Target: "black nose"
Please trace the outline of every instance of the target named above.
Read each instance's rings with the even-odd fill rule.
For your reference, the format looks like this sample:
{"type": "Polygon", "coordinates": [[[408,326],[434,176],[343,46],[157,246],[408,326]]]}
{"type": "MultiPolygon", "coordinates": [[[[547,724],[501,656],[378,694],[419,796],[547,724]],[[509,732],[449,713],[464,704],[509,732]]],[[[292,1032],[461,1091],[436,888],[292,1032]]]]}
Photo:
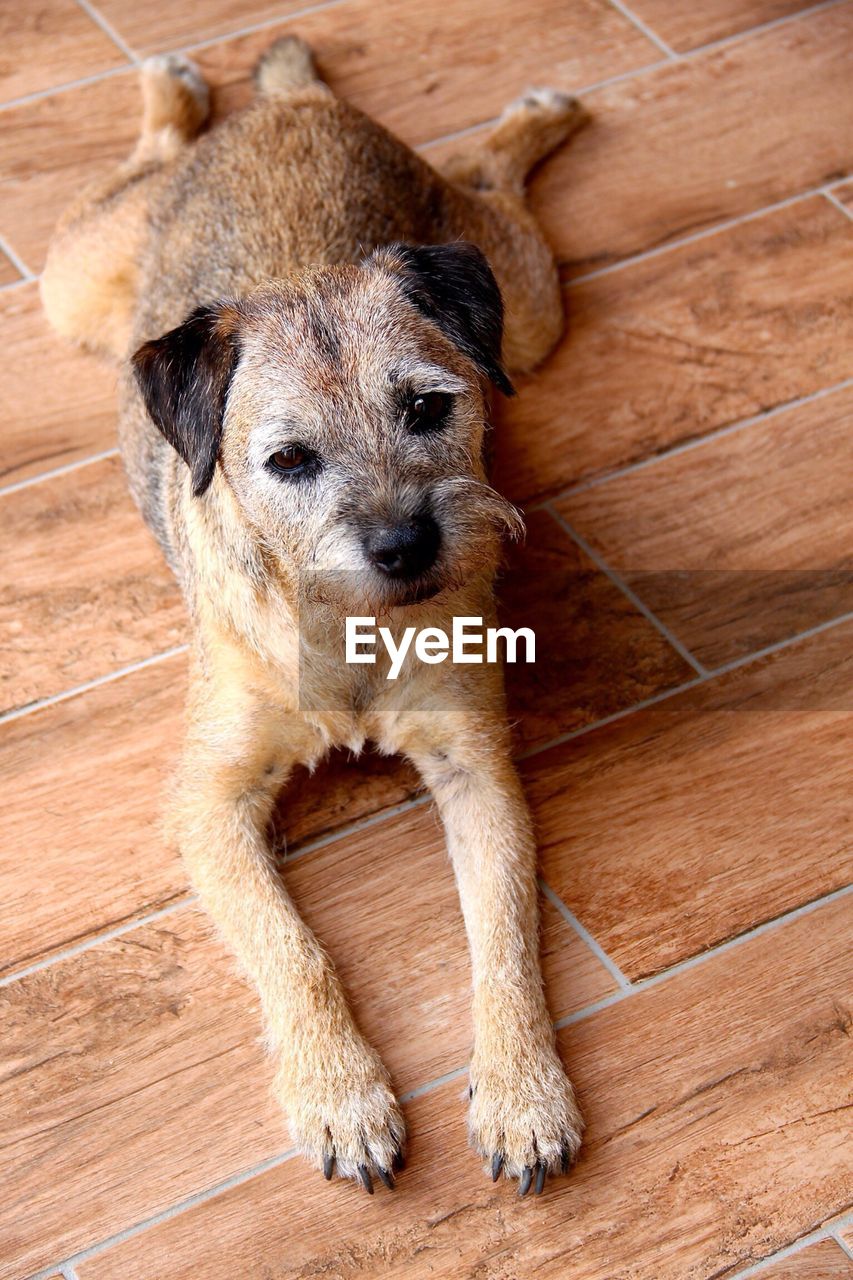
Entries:
{"type": "Polygon", "coordinates": [[[384,526],[374,530],[367,536],[365,544],[368,557],[378,570],[389,577],[404,580],[415,578],[430,568],[435,562],[440,544],[439,527],[431,515],[415,517],[406,523],[394,526],[384,526]]]}

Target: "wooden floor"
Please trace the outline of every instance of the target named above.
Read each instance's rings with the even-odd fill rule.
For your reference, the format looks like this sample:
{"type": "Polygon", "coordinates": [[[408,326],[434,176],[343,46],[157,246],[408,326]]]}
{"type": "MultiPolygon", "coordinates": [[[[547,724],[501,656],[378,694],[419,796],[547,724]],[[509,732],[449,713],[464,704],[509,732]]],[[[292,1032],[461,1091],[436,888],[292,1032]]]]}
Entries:
{"type": "Polygon", "coordinates": [[[334,0],[305,9],[299,0],[78,0],[0,6],[0,300],[2,344],[0,476],[5,573],[0,600],[1,744],[4,807],[0,939],[0,1276],[114,1280],[267,1280],[305,1276],[578,1280],[836,1280],[853,1275],[850,962],[853,793],[853,2],[758,0],[334,0]],[[338,760],[294,789],[286,808],[289,889],[336,959],[365,1031],[384,1056],[408,1111],[411,1159],[394,1196],[324,1182],[293,1155],[286,1125],[271,1103],[255,1003],[197,909],[158,820],[179,734],[187,631],[179,596],[128,499],[115,449],[114,376],[49,335],[35,283],[53,222],[67,200],[128,150],[139,110],[135,63],[150,51],[190,48],[214,83],[219,113],[247,100],[252,61],[294,18],[333,86],[438,162],[531,83],[580,91],[594,123],[535,178],[532,199],[563,264],[570,335],[498,424],[498,479],[529,510],[530,540],[501,588],[508,614],[538,630],[540,663],[509,678],[520,760],[540,836],[545,969],[551,1008],[589,1126],[579,1168],[534,1202],[486,1181],[464,1138],[469,981],[461,921],[437,823],[409,771],[394,762],[338,760]]]}

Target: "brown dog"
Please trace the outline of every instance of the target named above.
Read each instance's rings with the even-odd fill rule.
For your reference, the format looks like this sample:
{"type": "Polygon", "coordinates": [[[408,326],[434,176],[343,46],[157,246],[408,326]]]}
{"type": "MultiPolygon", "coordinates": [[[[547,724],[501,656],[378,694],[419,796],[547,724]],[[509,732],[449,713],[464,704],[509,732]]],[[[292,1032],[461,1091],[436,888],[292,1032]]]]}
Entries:
{"type": "Polygon", "coordinates": [[[121,360],[124,369],[119,437],[132,491],[184,590],[195,625],[188,730],[174,823],[186,866],[205,905],[258,988],[277,1068],[276,1089],[303,1152],[325,1173],[393,1184],[392,1169],[402,1156],[405,1126],[386,1071],[354,1023],[329,959],[295,911],[272,862],[267,831],[274,802],[294,765],[315,763],[336,743],[358,751],[366,740],[413,760],[431,791],[444,821],[472,954],[474,990],[469,1136],[493,1174],[519,1178],[521,1194],[570,1163],[580,1143],[581,1120],[556,1050],[539,971],[534,843],[528,813],[510,757],[500,667],[409,664],[397,680],[386,680],[387,665],[349,665],[341,660],[345,617],[378,614],[397,635],[404,626],[451,628],[454,616],[493,617],[492,586],[502,531],[520,518],[486,483],[482,461],[487,382],[511,393],[505,369],[527,371],[547,354],[563,330],[561,299],[555,264],[523,201],[526,173],[581,122],[579,105],[555,91],[534,91],[509,108],[480,149],[439,173],[318,81],[307,46],[292,37],[274,44],[257,69],[257,102],[201,137],[209,93],[194,65],[177,56],[150,60],[143,68],[144,122],[132,159],[68,210],[56,231],[41,288],[47,313],[58,331],[121,360]]]}

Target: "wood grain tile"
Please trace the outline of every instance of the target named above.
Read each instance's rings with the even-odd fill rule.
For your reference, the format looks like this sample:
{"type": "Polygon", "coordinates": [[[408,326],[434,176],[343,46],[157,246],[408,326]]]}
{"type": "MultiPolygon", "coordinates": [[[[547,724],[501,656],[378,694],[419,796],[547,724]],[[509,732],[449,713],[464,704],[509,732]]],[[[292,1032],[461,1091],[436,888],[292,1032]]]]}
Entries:
{"type": "MultiPolygon", "coordinates": [[[[256,1001],[232,972],[234,966],[197,912],[187,907],[0,990],[5,1088],[0,1109],[9,1146],[2,1166],[0,1277],[18,1277],[156,1212],[177,1200],[288,1148],[290,1139],[267,1094],[271,1071],[260,1050],[256,1001]]],[[[470,983],[465,938],[452,877],[434,815],[422,809],[296,861],[284,875],[300,909],[333,953],[363,1028],[383,1055],[402,1092],[464,1063],[470,1047],[470,983]]],[[[584,1006],[612,989],[612,978],[550,906],[544,915],[546,968],[554,1013],[584,1006]]]]}
{"type": "Polygon", "coordinates": [[[841,381],[852,375],[853,302],[845,273],[853,258],[853,223],[821,197],[814,197],[567,290],[568,334],[557,352],[505,410],[496,432],[496,484],[519,500],[554,492],[584,478],[647,457],[678,443],[841,381]]]}
{"type": "Polygon", "coordinates": [[[4,53],[0,65],[0,102],[41,91],[127,63],[126,59],[113,42],[73,0],[36,0],[25,5],[3,5],[0,9],[0,45],[4,53]]]}
{"type": "MultiPolygon", "coordinates": [[[[470,1046],[470,975],[464,929],[440,825],[433,807],[423,806],[285,865],[284,876],[302,915],[327,945],[357,1010],[361,1027],[382,1054],[399,1089],[404,1092],[466,1061],[470,1046]]],[[[611,977],[550,904],[543,905],[543,949],[550,1007],[555,1019],[583,1007],[615,988],[611,977]]]]}
{"type": "Polygon", "coordinates": [[[275,846],[281,857],[306,843],[325,836],[337,829],[365,819],[384,809],[405,803],[421,794],[421,784],[417,773],[408,763],[393,757],[384,757],[369,748],[358,759],[345,750],[336,750],[311,773],[299,767],[281,795],[274,820],[275,846]]]}
{"type": "Polygon", "coordinates": [[[848,1226],[839,1232],[840,1237],[847,1247],[849,1251],[853,1252],[853,1226],[848,1226]]]}
{"type": "Polygon", "coordinates": [[[850,466],[853,431],[853,389],[849,388],[718,440],[559,501],[555,506],[702,662],[711,668],[790,637],[853,610],[853,569],[849,568],[853,533],[853,477],[850,466]]]}
{"type": "MultiPolygon", "coordinates": [[[[378,7],[369,0],[354,0],[304,16],[292,25],[316,50],[321,71],[335,90],[411,144],[422,143],[492,118],[531,84],[546,84],[569,90],[657,61],[658,49],[612,7],[601,0],[577,0],[569,6],[557,0],[540,0],[534,7],[521,0],[494,0],[487,15],[467,5],[443,5],[434,0],[419,5],[378,7]]],[[[280,30],[271,28],[200,52],[198,61],[220,89],[218,110],[243,104],[249,96],[251,68],[280,30]]]]}
{"type": "Polygon", "coordinates": [[[65,690],[172,647],[186,639],[184,610],[178,592],[157,548],[130,499],[119,459],[110,458],[0,498],[5,533],[15,550],[0,587],[0,708],[7,710],[65,690]]]}
{"type": "Polygon", "coordinates": [[[714,41],[745,32],[754,27],[790,16],[807,7],[802,0],[717,0],[712,4],[697,5],[689,0],[632,0],[631,11],[649,25],[654,32],[676,51],[683,52],[714,41]]]}
{"type": "Polygon", "coordinates": [[[538,833],[543,877],[631,979],[650,974],[844,885],[850,879],[851,774],[850,735],[853,724],[853,624],[842,624],[811,640],[528,760],[523,771],[538,833]]]}
{"type": "MultiPolygon", "coordinates": [[[[18,969],[82,938],[166,904],[190,891],[177,855],[168,842],[162,819],[167,797],[167,783],[181,742],[186,671],[186,655],[178,655],[117,680],[0,726],[0,773],[13,783],[5,799],[6,842],[0,857],[0,893],[6,906],[0,925],[0,972],[18,969]],[[21,860],[22,850],[38,850],[38,856],[21,860]]],[[[308,776],[299,773],[283,794],[277,824],[281,849],[291,853],[310,841],[418,794],[418,779],[402,763],[373,755],[356,762],[340,754],[308,776]]]]}
{"type": "Polygon", "coordinates": [[[771,1253],[839,1210],[849,1191],[843,1112],[848,1074],[845,1024],[837,1003],[849,978],[843,937],[850,922],[849,901],[833,904],[579,1023],[560,1035],[588,1120],[585,1151],[571,1178],[554,1184],[542,1200],[520,1202],[504,1184],[493,1188],[467,1149],[458,1080],[410,1103],[411,1154],[397,1195],[375,1197],[368,1210],[351,1188],[334,1185],[306,1195],[304,1170],[293,1160],[80,1264],[80,1280],[191,1280],[230,1280],[235,1257],[246,1280],[329,1274],[343,1280],[369,1275],[421,1280],[428,1276],[474,1276],[497,1280],[531,1274],[555,1280],[571,1275],[587,1280],[708,1280],[771,1253]]]}
{"type": "Polygon", "coordinates": [[[4,1144],[0,1165],[6,1203],[0,1227],[0,1277],[18,1280],[123,1224],[129,1225],[169,1202],[288,1147],[287,1131],[268,1094],[271,1075],[262,1053],[253,1016],[254,1001],[200,916],[188,909],[153,926],[136,930],[0,990],[4,1144]]]}
{"type": "Polygon", "coordinates": [[[0,930],[0,972],[23,966],[55,950],[187,892],[185,876],[160,827],[162,795],[181,735],[182,705],[186,679],[184,658],[176,657],[0,727],[0,772],[9,782],[4,805],[5,840],[0,858],[0,894],[5,905],[0,930]]]}
{"type": "Polygon", "coordinates": [[[0,394],[0,487],[113,447],[116,442],[116,380],[114,372],[92,357],[61,341],[50,329],[41,307],[36,283],[0,293],[0,323],[6,359],[0,394]]]}
{"type": "MultiPolygon", "coordinates": [[[[853,168],[853,96],[849,92],[847,54],[853,34],[853,5],[847,3],[815,13],[717,51],[709,52],[597,91],[587,97],[592,123],[546,165],[533,185],[533,206],[570,274],[577,275],[848,174],[853,168]]],[[[701,14],[714,8],[696,5],[691,10],[701,14]]]]}
{"type": "Polygon", "coordinates": [[[528,516],[526,545],[511,550],[508,571],[499,585],[502,625],[532,627],[537,642],[535,664],[519,663],[506,667],[509,714],[515,725],[518,747],[522,750],[541,745],[559,735],[580,728],[692,678],[695,673],[660,634],[584,554],[545,511],[528,516]]]}
{"type": "Polygon", "coordinates": [[[125,159],[137,135],[141,104],[136,72],[130,72],[10,108],[4,112],[0,132],[0,230],[32,272],[38,273],[43,265],[48,242],[60,213],[88,182],[125,159]]]}
{"type": "Polygon", "coordinates": [[[98,9],[128,44],[138,53],[148,53],[226,35],[244,28],[308,7],[300,0],[194,0],[190,3],[177,4],[139,5],[129,0],[98,0],[98,9]]]}
{"type": "Polygon", "coordinates": [[[853,1274],[853,1262],[834,1240],[826,1240],[810,1246],[766,1268],[761,1274],[764,1280],[849,1280],[853,1274]]]}

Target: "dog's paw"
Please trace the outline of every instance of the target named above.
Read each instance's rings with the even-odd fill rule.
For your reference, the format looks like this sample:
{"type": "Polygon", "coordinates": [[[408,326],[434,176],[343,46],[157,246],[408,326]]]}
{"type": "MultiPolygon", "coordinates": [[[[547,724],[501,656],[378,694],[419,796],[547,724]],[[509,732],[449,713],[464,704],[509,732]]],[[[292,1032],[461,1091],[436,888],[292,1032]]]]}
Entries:
{"type": "Polygon", "coordinates": [[[472,1062],[469,1131],[471,1144],[486,1161],[486,1170],[495,1182],[501,1174],[519,1180],[519,1195],[524,1196],[533,1184],[535,1194],[542,1194],[547,1174],[565,1173],[573,1162],[580,1147],[583,1125],[572,1087],[565,1074],[555,1050],[548,1044],[508,1063],[472,1062]]]}
{"type": "Polygon", "coordinates": [[[288,1115],[291,1131],[304,1156],[329,1180],[336,1174],[360,1182],[369,1194],[373,1194],[373,1178],[377,1179],[390,1189],[394,1189],[394,1175],[404,1164],[405,1124],[399,1105],[389,1086],[380,1062],[368,1050],[361,1062],[342,1072],[331,1075],[321,1069],[312,1075],[302,1072],[298,1081],[293,1080],[287,1063],[282,1065],[276,1083],[276,1094],[288,1115]]]}
{"type": "Polygon", "coordinates": [[[309,45],[298,36],[288,35],[278,38],[263,54],[256,65],[254,75],[256,85],[262,93],[289,92],[319,82],[314,55],[309,45]]]}
{"type": "Polygon", "coordinates": [[[586,110],[578,99],[560,90],[544,87],[535,87],[529,89],[520,97],[506,107],[504,116],[524,116],[530,120],[531,125],[535,123],[562,137],[566,137],[585,122],[589,118],[586,110]]]}
{"type": "Polygon", "coordinates": [[[210,109],[210,91],[200,69],[191,59],[179,54],[166,54],[149,57],[141,65],[141,78],[148,128],[156,129],[171,125],[189,135],[200,129],[207,119],[210,109]]]}

